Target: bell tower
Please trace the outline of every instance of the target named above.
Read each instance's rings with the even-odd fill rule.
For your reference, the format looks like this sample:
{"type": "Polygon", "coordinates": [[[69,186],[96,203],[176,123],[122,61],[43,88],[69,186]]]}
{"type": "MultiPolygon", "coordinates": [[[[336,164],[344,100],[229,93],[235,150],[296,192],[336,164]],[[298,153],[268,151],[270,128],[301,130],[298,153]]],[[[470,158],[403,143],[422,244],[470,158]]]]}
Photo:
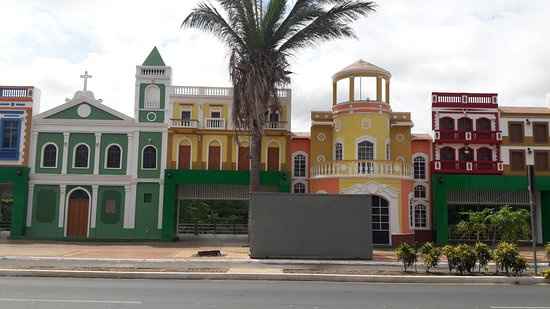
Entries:
{"type": "Polygon", "coordinates": [[[168,91],[171,84],[171,75],[172,77],[171,67],[166,66],[158,50],[155,46],[142,64],[136,67],[135,100],[135,118],[137,122],[144,124],[148,123],[153,124],[163,123],[167,121],[168,111],[169,106],[168,101],[169,96],[168,91]]]}

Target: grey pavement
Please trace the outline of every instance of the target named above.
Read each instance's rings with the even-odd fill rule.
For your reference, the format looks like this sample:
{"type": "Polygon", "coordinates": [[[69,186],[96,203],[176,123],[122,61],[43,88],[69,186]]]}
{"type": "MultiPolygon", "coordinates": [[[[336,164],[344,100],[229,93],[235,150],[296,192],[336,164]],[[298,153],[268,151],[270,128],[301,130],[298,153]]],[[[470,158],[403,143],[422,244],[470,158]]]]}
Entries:
{"type": "Polygon", "coordinates": [[[47,278],[0,278],[0,308],[34,308],[38,309],[65,308],[83,309],[98,308],[153,308],[157,309],[178,308],[192,309],[202,308],[246,309],[251,308],[274,309],[370,309],[401,309],[470,308],[497,309],[550,309],[550,290],[547,286],[471,285],[466,286],[454,285],[336,283],[306,282],[230,281],[196,281],[73,279],[47,278]]]}

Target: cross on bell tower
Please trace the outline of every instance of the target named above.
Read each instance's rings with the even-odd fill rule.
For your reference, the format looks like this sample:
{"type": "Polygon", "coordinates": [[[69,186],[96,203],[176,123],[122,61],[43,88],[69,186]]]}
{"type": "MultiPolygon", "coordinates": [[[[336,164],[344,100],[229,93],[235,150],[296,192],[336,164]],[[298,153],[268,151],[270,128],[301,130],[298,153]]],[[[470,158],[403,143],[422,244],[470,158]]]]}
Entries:
{"type": "Polygon", "coordinates": [[[80,75],[80,79],[81,77],[84,81],[83,87],[83,91],[87,91],[87,83],[88,79],[94,77],[91,75],[89,75],[87,69],[84,74],[85,75],[80,75]]]}

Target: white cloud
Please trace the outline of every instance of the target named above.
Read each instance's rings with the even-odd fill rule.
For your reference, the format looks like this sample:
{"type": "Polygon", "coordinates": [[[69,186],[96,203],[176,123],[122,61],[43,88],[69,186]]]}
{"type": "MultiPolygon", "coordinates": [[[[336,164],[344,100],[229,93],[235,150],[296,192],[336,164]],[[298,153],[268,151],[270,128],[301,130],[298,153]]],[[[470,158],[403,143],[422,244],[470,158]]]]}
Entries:
{"type": "MultiPolygon", "coordinates": [[[[550,14],[550,2],[544,0],[524,1],[520,0],[462,1],[444,0],[380,0],[378,12],[355,25],[359,39],[333,42],[303,51],[292,58],[293,84],[293,130],[303,131],[309,128],[309,111],[330,109],[331,75],[360,57],[392,71],[392,106],[395,111],[412,111],[416,132],[430,131],[430,92],[438,91],[499,92],[502,105],[546,105],[545,96],[550,90],[550,75],[546,72],[550,65],[550,29],[547,25],[550,14]]],[[[32,84],[42,89],[42,111],[57,106],[81,87],[80,74],[87,68],[94,77],[90,82],[90,88],[109,105],[128,114],[133,114],[134,83],[135,65],[140,64],[154,45],[158,46],[166,62],[173,67],[174,83],[184,85],[228,86],[227,69],[227,52],[214,36],[178,29],[181,21],[198,1],[191,0],[181,1],[160,0],[155,2],[146,1],[20,0],[2,0],[3,17],[0,21],[0,84],[32,84]]]]}

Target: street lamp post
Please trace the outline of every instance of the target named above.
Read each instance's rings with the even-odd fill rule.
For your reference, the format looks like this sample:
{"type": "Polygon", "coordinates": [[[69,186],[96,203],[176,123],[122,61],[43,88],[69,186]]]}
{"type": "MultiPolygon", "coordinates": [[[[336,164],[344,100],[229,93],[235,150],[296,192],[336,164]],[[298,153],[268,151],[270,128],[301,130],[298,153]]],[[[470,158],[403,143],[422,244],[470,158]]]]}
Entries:
{"type": "Polygon", "coordinates": [[[527,173],[528,183],[529,197],[531,220],[532,248],[533,254],[535,275],[539,274],[538,273],[537,254],[537,229],[536,212],[535,191],[536,193],[535,184],[535,179],[534,158],[533,150],[530,148],[527,149],[528,154],[527,167],[527,173]]]}

